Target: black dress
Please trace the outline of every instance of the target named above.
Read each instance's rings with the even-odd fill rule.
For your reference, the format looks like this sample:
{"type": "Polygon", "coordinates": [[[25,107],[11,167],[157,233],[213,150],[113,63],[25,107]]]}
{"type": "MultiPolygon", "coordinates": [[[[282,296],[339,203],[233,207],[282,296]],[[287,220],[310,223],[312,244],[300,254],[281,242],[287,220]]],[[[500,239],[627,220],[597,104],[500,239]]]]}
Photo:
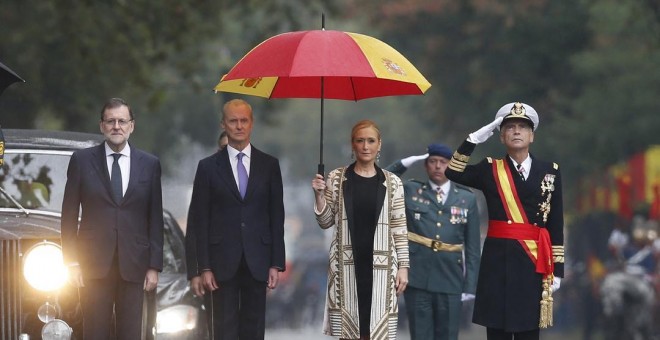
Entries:
{"type": "Polygon", "coordinates": [[[377,192],[379,183],[377,175],[368,178],[360,176],[352,172],[350,174],[352,182],[351,189],[353,197],[353,227],[350,231],[353,248],[353,252],[355,264],[356,280],[358,303],[360,334],[362,336],[370,334],[370,319],[373,279],[373,248],[374,236],[378,218],[377,205],[377,192]]]}

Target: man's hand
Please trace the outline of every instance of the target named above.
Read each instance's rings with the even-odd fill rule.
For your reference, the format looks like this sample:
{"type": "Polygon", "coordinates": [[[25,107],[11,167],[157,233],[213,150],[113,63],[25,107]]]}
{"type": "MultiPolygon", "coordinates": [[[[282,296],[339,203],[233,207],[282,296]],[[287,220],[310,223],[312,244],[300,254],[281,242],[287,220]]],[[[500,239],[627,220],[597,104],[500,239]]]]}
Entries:
{"type": "Polygon", "coordinates": [[[146,291],[150,291],[156,288],[157,287],[158,279],[158,271],[154,269],[148,269],[148,270],[145,277],[144,285],[143,289],[146,291]]]}
{"type": "Polygon", "coordinates": [[[68,276],[70,284],[74,286],[75,288],[79,288],[84,287],[84,283],[83,278],[80,267],[80,265],[76,264],[74,265],[70,265],[68,268],[68,276]]]}
{"type": "Polygon", "coordinates": [[[203,288],[207,291],[211,292],[219,288],[219,287],[211,270],[206,270],[202,272],[200,276],[201,276],[203,288]]]}
{"type": "Polygon", "coordinates": [[[553,282],[551,286],[551,288],[553,293],[557,291],[560,287],[561,278],[557,277],[553,277],[553,282]]]}
{"type": "Polygon", "coordinates": [[[413,164],[421,160],[425,160],[429,155],[427,152],[426,154],[414,156],[410,156],[402,159],[401,162],[404,167],[408,168],[413,164]]]}
{"type": "Polygon", "coordinates": [[[198,275],[199,276],[192,277],[190,281],[190,286],[195,296],[202,296],[205,294],[205,290],[203,285],[202,282],[202,278],[198,275]]]}
{"type": "Polygon", "coordinates": [[[267,287],[270,289],[274,289],[277,287],[279,279],[279,270],[276,268],[271,267],[269,270],[269,275],[267,287]]]}
{"type": "Polygon", "coordinates": [[[475,144],[479,144],[485,142],[489,137],[493,135],[494,129],[498,127],[501,123],[504,117],[497,117],[494,121],[489,124],[470,134],[469,133],[468,141],[475,144]]]}
{"type": "Polygon", "coordinates": [[[396,290],[397,297],[398,296],[404,292],[407,286],[408,282],[408,268],[399,268],[399,269],[397,273],[395,284],[396,290]]]}

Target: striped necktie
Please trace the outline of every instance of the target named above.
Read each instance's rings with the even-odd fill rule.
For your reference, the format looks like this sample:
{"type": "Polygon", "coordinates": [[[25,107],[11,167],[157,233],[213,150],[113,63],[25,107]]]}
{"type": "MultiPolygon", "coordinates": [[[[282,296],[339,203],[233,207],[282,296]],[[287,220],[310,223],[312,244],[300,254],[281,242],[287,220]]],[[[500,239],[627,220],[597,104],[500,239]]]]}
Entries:
{"type": "Polygon", "coordinates": [[[443,190],[439,187],[438,186],[436,195],[437,203],[443,203],[444,198],[444,194],[443,190]]]}
{"type": "Polygon", "coordinates": [[[524,169],[521,164],[518,164],[517,167],[518,172],[524,182],[526,179],[524,175],[525,171],[525,167],[524,169]]]}

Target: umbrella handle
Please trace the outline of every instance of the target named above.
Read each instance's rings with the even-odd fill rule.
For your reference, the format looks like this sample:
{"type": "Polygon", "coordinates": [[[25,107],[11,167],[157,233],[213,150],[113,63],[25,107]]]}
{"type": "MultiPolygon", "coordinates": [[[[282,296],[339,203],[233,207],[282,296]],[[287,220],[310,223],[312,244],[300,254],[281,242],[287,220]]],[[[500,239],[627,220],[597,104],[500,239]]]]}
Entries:
{"type": "Polygon", "coordinates": [[[323,176],[324,176],[324,165],[323,163],[319,163],[318,165],[318,169],[317,173],[323,176]]]}

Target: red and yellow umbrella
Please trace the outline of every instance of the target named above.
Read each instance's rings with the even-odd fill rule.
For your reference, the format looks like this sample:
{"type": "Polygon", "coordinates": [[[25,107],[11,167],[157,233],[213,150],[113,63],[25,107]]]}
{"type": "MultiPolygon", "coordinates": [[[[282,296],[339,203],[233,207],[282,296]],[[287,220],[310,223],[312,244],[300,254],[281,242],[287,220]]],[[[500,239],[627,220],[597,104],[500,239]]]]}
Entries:
{"type": "Polygon", "coordinates": [[[226,74],[215,88],[216,91],[231,92],[270,98],[321,98],[355,100],[377,97],[405,95],[419,95],[425,93],[431,85],[417,69],[402,55],[392,47],[373,37],[355,33],[327,30],[313,30],[284,33],[265,40],[247,54],[226,74]],[[321,78],[324,78],[324,88],[321,94],[321,78]]]}
{"type": "Polygon", "coordinates": [[[387,44],[375,38],[361,34],[330,30],[309,30],[284,33],[270,38],[255,47],[240,60],[221,80],[215,87],[215,91],[229,92],[269,98],[321,98],[321,158],[319,172],[322,172],[323,132],[323,99],[358,100],[377,97],[423,94],[432,86],[419,71],[399,52],[387,44]]]}

